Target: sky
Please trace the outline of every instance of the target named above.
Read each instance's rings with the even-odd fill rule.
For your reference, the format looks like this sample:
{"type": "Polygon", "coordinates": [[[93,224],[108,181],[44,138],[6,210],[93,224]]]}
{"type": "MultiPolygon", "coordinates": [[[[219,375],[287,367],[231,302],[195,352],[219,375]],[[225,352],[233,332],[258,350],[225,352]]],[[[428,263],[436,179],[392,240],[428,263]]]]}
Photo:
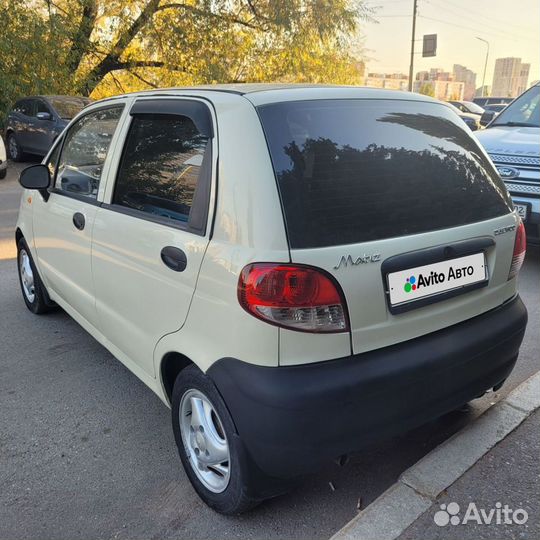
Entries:
{"type": "MultiPolygon", "coordinates": [[[[424,34],[438,34],[437,56],[423,59],[420,53],[415,55],[414,73],[436,67],[451,71],[454,63],[464,65],[477,73],[477,87],[481,86],[487,45],[475,38],[480,37],[488,41],[490,47],[486,75],[486,84],[491,86],[492,82],[495,59],[505,57],[521,57],[523,62],[531,64],[529,83],[540,78],[540,0],[418,0],[418,16],[416,26],[416,39],[421,40],[424,34]]],[[[367,71],[381,73],[403,72],[408,74],[409,69],[413,0],[367,0],[366,4],[375,9],[375,17],[380,23],[363,23],[362,28],[367,66],[367,71]]],[[[421,51],[423,42],[416,41],[416,51],[421,51]]]]}

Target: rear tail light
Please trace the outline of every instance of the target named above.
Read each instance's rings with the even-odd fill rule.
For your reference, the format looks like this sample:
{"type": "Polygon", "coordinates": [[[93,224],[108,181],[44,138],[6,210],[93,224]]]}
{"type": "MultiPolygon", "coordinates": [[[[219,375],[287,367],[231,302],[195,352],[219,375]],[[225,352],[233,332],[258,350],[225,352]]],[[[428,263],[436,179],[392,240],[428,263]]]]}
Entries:
{"type": "Polygon", "coordinates": [[[258,318],[275,325],[299,331],[324,333],[349,331],[346,305],[340,287],[329,274],[323,271],[312,267],[288,264],[254,263],[244,267],[239,278],[238,289],[239,304],[249,313],[258,318]]]}
{"type": "Polygon", "coordinates": [[[524,261],[525,256],[526,252],[526,234],[525,227],[521,219],[516,233],[514,248],[511,266],[508,277],[509,280],[517,276],[519,272],[524,261]]]}

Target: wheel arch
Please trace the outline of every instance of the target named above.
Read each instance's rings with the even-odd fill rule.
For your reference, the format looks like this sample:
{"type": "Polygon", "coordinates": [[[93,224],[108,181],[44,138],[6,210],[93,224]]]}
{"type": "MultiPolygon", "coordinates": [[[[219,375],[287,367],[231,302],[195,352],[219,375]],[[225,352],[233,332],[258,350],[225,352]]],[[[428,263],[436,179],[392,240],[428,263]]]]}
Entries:
{"type": "Polygon", "coordinates": [[[192,360],[186,356],[176,351],[170,351],[162,357],[160,365],[160,373],[163,390],[170,405],[171,401],[172,393],[175,381],[180,372],[187,367],[195,364],[192,360]]]}
{"type": "Polygon", "coordinates": [[[23,237],[24,239],[24,235],[22,231],[19,227],[16,228],[15,237],[16,244],[17,246],[19,242],[23,237]]]}

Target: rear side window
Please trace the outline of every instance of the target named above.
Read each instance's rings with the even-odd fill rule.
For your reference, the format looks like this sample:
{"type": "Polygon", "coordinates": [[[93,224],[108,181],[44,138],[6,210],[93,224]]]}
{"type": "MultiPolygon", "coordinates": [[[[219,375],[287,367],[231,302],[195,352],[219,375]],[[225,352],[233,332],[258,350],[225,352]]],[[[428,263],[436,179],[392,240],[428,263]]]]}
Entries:
{"type": "Polygon", "coordinates": [[[508,194],[496,171],[483,154],[475,140],[461,127],[459,117],[446,106],[433,103],[392,100],[354,100],[319,100],[279,103],[260,106],[258,110],[266,136],[280,192],[291,248],[312,248],[364,242],[419,233],[458,226],[488,219],[510,212],[512,208],[508,194]]]}
{"type": "Polygon", "coordinates": [[[34,109],[34,102],[31,100],[22,100],[18,102],[17,103],[14,108],[14,111],[22,114],[27,116],[31,116],[35,113],[33,113],[34,109]]]}
{"type": "Polygon", "coordinates": [[[193,204],[197,186],[203,165],[203,160],[210,143],[209,137],[201,133],[193,121],[186,116],[171,114],[141,114],[133,117],[117,178],[113,200],[115,204],[163,218],[187,224],[193,204]]]}

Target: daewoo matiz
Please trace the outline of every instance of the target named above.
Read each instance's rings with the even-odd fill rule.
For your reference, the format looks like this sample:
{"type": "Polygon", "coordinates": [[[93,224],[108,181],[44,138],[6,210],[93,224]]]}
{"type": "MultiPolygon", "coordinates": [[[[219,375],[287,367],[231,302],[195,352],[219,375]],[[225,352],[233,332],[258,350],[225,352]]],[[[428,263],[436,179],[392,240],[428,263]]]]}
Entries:
{"type": "Polygon", "coordinates": [[[70,123],[44,160],[22,172],[23,195],[16,235],[20,281],[25,304],[33,313],[43,313],[58,304],[171,407],[174,434],[185,471],[202,500],[221,513],[237,513],[279,492],[324,461],[361,449],[365,444],[431,420],[502,384],[515,364],[528,316],[517,292],[516,278],[525,254],[524,227],[491,160],[449,106],[420,95],[357,88],[243,85],[172,89],[115,97],[92,104],[70,123]]]}

